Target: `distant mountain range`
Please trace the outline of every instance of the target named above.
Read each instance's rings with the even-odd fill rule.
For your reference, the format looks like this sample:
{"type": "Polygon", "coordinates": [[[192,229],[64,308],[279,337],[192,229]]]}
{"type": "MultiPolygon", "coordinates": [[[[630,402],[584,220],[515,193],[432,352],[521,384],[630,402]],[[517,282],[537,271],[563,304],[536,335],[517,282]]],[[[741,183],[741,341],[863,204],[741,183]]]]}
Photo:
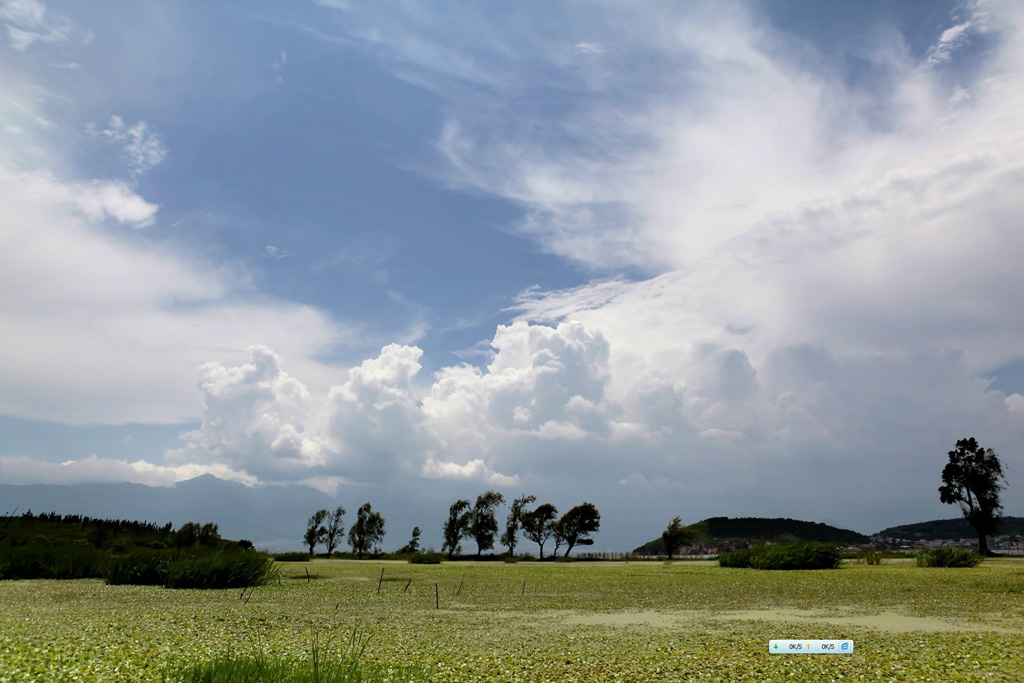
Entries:
{"type": "MultiPolygon", "coordinates": [[[[809,541],[832,543],[842,546],[870,543],[870,537],[851,530],[841,529],[826,524],[783,518],[741,518],[713,517],[688,526],[695,534],[694,543],[704,545],[736,545],[771,542],[775,543],[809,541]]],[[[634,549],[634,554],[656,555],[664,551],[660,537],[634,549]]]]}
{"type": "MultiPolygon", "coordinates": [[[[976,532],[965,519],[960,518],[955,519],[935,520],[912,524],[890,527],[880,532],[876,535],[887,538],[899,538],[915,540],[935,540],[958,539],[962,538],[973,539],[977,538],[976,532]]],[[[997,535],[1024,535],[1024,517],[1005,516],[1001,519],[997,529],[997,535]]]]}

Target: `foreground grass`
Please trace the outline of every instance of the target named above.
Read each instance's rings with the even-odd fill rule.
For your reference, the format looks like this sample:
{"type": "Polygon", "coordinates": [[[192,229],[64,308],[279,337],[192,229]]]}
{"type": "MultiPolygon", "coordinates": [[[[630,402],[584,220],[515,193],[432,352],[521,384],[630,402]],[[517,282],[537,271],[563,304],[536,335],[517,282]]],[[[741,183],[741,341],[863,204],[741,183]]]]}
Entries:
{"type": "Polygon", "coordinates": [[[309,632],[361,624],[372,636],[363,654],[384,680],[410,680],[410,666],[437,681],[719,680],[1024,681],[1024,664],[1019,655],[1024,645],[1024,561],[988,560],[975,569],[922,569],[909,562],[845,566],[835,571],[762,572],[695,564],[458,564],[426,565],[315,560],[300,564],[281,563],[282,583],[257,588],[247,600],[237,591],[167,591],[156,587],[106,586],[101,580],[0,582],[0,681],[158,681],[168,673],[258,650],[270,659],[310,664],[309,632]],[[857,646],[853,656],[773,656],[766,653],[769,638],[853,638],[857,646]]]}

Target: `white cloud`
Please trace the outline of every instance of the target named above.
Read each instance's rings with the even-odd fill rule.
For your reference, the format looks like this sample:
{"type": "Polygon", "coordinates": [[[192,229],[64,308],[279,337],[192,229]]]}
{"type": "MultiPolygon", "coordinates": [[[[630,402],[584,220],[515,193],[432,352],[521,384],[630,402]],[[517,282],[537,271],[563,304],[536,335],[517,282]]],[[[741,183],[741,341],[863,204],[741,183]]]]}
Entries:
{"type": "Polygon", "coordinates": [[[212,359],[235,359],[252,341],[265,340],[288,354],[326,388],[337,373],[310,358],[321,348],[347,340],[348,331],[312,307],[248,299],[248,276],[234,269],[195,262],[157,243],[129,241],[96,222],[108,218],[135,226],[154,221],[157,208],[118,182],[60,182],[47,172],[14,172],[0,164],[0,236],[6,247],[0,251],[0,286],[7,294],[0,303],[0,326],[5,330],[0,360],[0,412],[16,416],[72,422],[181,422],[193,420],[200,410],[190,377],[199,363],[212,359]]]}
{"type": "Polygon", "coordinates": [[[263,255],[264,258],[270,258],[276,261],[280,260],[288,256],[292,255],[292,252],[278,248],[277,246],[271,245],[267,245],[263,255]]]}
{"type": "Polygon", "coordinates": [[[11,47],[22,52],[36,42],[47,43],[63,43],[68,41],[70,37],[79,31],[67,17],[49,12],[43,3],[37,0],[4,0],[0,5],[0,21],[4,21],[11,47]]]}
{"type": "Polygon", "coordinates": [[[142,460],[131,461],[103,458],[92,455],[86,458],[58,463],[40,461],[26,456],[0,456],[0,477],[7,484],[64,484],[125,482],[164,487],[205,474],[210,474],[219,478],[252,486],[257,483],[255,478],[243,472],[234,471],[218,464],[188,464],[177,466],[156,465],[142,460]]]}
{"type": "Polygon", "coordinates": [[[931,64],[938,64],[950,61],[956,49],[968,41],[969,32],[976,23],[970,19],[961,23],[945,29],[936,43],[930,47],[927,56],[927,61],[931,64]]]}
{"type": "Polygon", "coordinates": [[[153,131],[147,122],[140,121],[129,127],[120,116],[112,115],[109,120],[107,128],[101,129],[91,126],[86,130],[92,135],[99,135],[120,146],[124,157],[128,161],[132,175],[138,175],[154,167],[163,161],[168,151],[157,132],[153,131]]]}
{"type": "Polygon", "coordinates": [[[489,485],[499,487],[514,486],[520,484],[519,476],[510,476],[495,472],[488,467],[482,459],[475,459],[461,465],[453,462],[439,461],[429,457],[425,462],[422,469],[422,476],[429,479],[478,480],[485,482],[489,485]]]}
{"type": "Polygon", "coordinates": [[[1004,399],[1008,410],[1013,413],[1024,415],[1024,395],[1014,393],[1004,399]]]}
{"type": "Polygon", "coordinates": [[[108,218],[137,227],[144,227],[151,224],[159,207],[138,196],[126,183],[118,181],[94,181],[83,183],[59,181],[48,171],[15,172],[0,165],[0,182],[9,188],[17,187],[27,201],[40,206],[65,206],[73,208],[87,219],[94,221],[101,221],[108,218]]]}

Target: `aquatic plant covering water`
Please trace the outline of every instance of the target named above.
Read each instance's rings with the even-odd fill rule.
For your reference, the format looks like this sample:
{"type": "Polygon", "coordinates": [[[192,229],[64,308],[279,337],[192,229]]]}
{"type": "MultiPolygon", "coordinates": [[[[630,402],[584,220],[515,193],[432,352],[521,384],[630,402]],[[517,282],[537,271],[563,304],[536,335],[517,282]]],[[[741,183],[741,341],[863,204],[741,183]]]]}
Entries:
{"type": "Polygon", "coordinates": [[[9,683],[48,681],[152,683],[173,672],[260,656],[308,671],[311,664],[310,633],[337,630],[340,641],[356,624],[370,636],[360,661],[387,680],[480,683],[487,681],[1024,681],[1024,561],[991,557],[974,570],[918,568],[912,560],[890,560],[879,566],[849,563],[834,571],[740,571],[720,568],[711,562],[641,563],[447,563],[417,566],[406,562],[350,562],[318,559],[302,564],[278,563],[282,581],[247,590],[167,590],[158,586],[106,585],[103,580],[0,582],[0,678],[9,683]],[[771,656],[766,652],[769,638],[852,638],[856,652],[840,656],[771,656]]]}

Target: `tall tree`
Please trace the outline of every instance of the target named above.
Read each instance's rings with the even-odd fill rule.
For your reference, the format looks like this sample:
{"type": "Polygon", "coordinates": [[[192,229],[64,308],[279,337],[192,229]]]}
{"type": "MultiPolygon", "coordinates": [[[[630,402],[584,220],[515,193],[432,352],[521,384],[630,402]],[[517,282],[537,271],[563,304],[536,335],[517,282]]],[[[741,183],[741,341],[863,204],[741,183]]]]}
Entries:
{"type": "Polygon", "coordinates": [[[978,535],[979,551],[982,555],[989,555],[987,536],[994,533],[1003,508],[999,500],[999,492],[1005,488],[1005,476],[997,453],[992,449],[985,449],[973,437],[957,441],[955,449],[948,452],[949,461],[942,471],[942,484],[939,489],[941,503],[959,504],[964,517],[975,529],[978,535]]]}
{"type": "Polygon", "coordinates": [[[681,518],[677,516],[670,523],[666,529],[662,534],[662,543],[670,561],[681,546],[691,543],[694,533],[687,527],[682,525],[681,518]]]}
{"type": "Polygon", "coordinates": [[[514,556],[514,552],[518,539],[518,534],[520,530],[522,522],[522,516],[525,512],[526,506],[536,501],[535,496],[525,494],[514,500],[510,507],[510,511],[506,520],[506,528],[501,537],[500,542],[508,548],[508,553],[510,557],[514,556]]]}
{"type": "Polygon", "coordinates": [[[419,544],[420,544],[421,529],[417,526],[415,526],[412,531],[411,538],[409,542],[398,551],[398,554],[417,554],[420,550],[419,544]]]}
{"type": "Polygon", "coordinates": [[[478,497],[471,511],[468,534],[475,539],[477,546],[477,559],[480,560],[482,550],[491,550],[494,546],[494,542],[498,529],[495,513],[497,506],[505,502],[502,494],[494,491],[488,491],[478,497]]]}
{"type": "Polygon", "coordinates": [[[449,561],[453,558],[454,554],[460,550],[460,541],[469,531],[471,513],[469,500],[459,499],[450,506],[449,517],[446,521],[443,528],[444,543],[441,551],[447,551],[449,561]]]}
{"type": "MultiPolygon", "coordinates": [[[[575,545],[592,545],[594,542],[590,535],[597,532],[600,526],[600,515],[596,507],[588,501],[567,511],[555,526],[556,538],[561,539],[567,546],[565,554],[566,558],[575,545]]],[[[555,552],[557,554],[557,544],[555,552]]]]}
{"type": "Polygon", "coordinates": [[[324,522],[328,515],[328,511],[324,508],[314,513],[309,519],[307,523],[307,528],[304,537],[304,542],[309,548],[309,554],[312,556],[315,550],[315,546],[322,541],[326,533],[326,529],[324,522]]]}
{"type": "Polygon", "coordinates": [[[524,535],[539,545],[539,558],[544,559],[543,546],[555,534],[557,514],[557,510],[552,504],[546,503],[531,511],[523,513],[521,521],[524,535]]]}
{"type": "Polygon", "coordinates": [[[330,557],[334,550],[342,541],[344,537],[344,527],[341,521],[346,513],[345,507],[339,506],[327,515],[325,532],[323,536],[327,549],[327,556],[330,557]]]}
{"type": "Polygon", "coordinates": [[[214,523],[206,523],[199,529],[198,538],[198,542],[202,545],[213,545],[221,538],[219,532],[219,526],[214,523]]]}
{"type": "Polygon", "coordinates": [[[385,534],[385,520],[379,513],[372,510],[372,505],[368,501],[358,509],[356,522],[350,527],[348,536],[349,544],[361,560],[364,553],[372,551],[376,545],[381,542],[385,534]]]}

